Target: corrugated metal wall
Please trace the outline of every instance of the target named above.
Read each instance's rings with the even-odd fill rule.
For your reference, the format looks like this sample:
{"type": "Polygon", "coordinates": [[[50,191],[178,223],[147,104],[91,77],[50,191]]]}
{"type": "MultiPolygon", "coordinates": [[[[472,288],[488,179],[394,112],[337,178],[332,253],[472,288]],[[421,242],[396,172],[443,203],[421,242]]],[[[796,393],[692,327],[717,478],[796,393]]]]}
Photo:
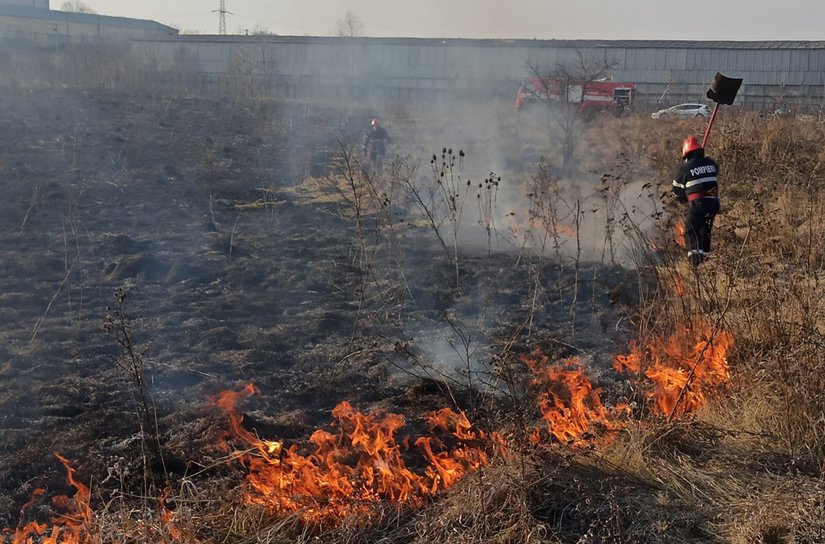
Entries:
{"type": "Polygon", "coordinates": [[[822,103],[825,86],[825,44],[802,42],[795,48],[787,42],[722,43],[634,42],[628,45],[581,41],[576,42],[464,40],[294,38],[184,36],[178,39],[132,42],[133,51],[159,61],[177,59],[176,67],[207,80],[242,73],[246,77],[265,78],[272,91],[287,97],[364,97],[446,99],[479,98],[512,99],[521,80],[530,74],[530,66],[549,69],[558,64],[574,65],[581,58],[612,63],[614,80],[637,82],[642,103],[701,101],[716,72],[745,79],[736,104],[757,107],[783,101],[811,107],[822,103]]]}

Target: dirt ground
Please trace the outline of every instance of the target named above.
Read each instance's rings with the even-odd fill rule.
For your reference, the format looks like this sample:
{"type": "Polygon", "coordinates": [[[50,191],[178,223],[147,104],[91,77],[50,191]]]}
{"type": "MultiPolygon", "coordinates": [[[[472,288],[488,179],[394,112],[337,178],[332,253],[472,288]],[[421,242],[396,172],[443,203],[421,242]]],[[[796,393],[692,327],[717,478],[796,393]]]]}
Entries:
{"type": "MultiPolygon", "coordinates": [[[[145,365],[147,387],[155,400],[169,469],[178,476],[209,455],[223,422],[209,402],[217,392],[253,382],[261,392],[246,404],[247,423],[263,436],[299,441],[330,419],[329,410],[343,399],[364,410],[380,406],[411,414],[457,402],[464,409],[476,403],[466,391],[480,384],[495,400],[495,360],[538,347],[561,358],[579,354],[602,384],[609,383],[612,358],[631,334],[623,317],[632,298],[635,272],[594,262],[554,264],[505,245],[488,250],[462,248],[460,289],[434,235],[413,209],[399,206],[393,253],[384,239],[368,267],[358,249],[356,223],[334,199],[311,197],[304,179],[324,180],[338,139],[356,140],[372,112],[332,105],[268,104],[245,107],[222,100],[152,99],[68,92],[3,92],[0,96],[0,321],[0,526],[14,526],[19,507],[39,485],[60,490],[65,471],[51,454],[54,450],[76,461],[80,478],[100,483],[117,463],[131,464],[138,475],[140,424],[133,381],[122,366],[124,351],[102,325],[117,307],[115,292],[128,293],[122,305],[132,340],[145,365]]],[[[408,111],[394,111],[388,122],[397,135],[392,148],[424,160],[439,147],[439,128],[422,122],[408,111]]],[[[461,133],[469,156],[491,157],[481,136],[461,133]]],[[[495,162],[500,174],[537,156],[536,150],[525,147],[523,155],[495,162]]],[[[477,411],[481,419],[507,407],[504,400],[477,411]]]]}

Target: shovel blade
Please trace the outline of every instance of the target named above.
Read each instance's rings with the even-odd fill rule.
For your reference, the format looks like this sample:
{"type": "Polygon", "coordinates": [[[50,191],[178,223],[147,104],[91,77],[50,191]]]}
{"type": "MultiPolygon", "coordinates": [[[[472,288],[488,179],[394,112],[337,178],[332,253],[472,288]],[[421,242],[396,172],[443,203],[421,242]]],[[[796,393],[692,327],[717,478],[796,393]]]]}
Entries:
{"type": "Polygon", "coordinates": [[[734,78],[729,78],[717,72],[712,83],[711,88],[707,92],[707,97],[718,104],[732,105],[734,100],[743,80],[734,78]]]}

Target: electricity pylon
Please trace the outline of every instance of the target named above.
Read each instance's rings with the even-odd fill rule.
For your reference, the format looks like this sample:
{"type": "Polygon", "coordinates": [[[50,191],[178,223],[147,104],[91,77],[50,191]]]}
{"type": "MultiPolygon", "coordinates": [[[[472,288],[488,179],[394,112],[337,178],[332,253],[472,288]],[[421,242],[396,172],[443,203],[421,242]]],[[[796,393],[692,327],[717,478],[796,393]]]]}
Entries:
{"type": "Polygon", "coordinates": [[[226,35],[226,14],[228,13],[225,7],[225,0],[220,0],[220,6],[218,10],[213,10],[213,12],[219,12],[219,35],[226,35]]]}

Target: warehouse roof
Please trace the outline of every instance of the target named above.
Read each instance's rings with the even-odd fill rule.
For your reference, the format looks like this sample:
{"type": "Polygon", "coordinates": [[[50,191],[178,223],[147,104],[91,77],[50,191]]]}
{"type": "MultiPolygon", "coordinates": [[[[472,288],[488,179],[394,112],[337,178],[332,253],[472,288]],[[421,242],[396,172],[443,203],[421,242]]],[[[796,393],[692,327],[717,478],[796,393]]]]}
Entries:
{"type": "Polygon", "coordinates": [[[101,15],[89,13],[82,13],[58,11],[26,6],[20,6],[0,3],[0,16],[36,19],[54,21],[99,24],[104,24],[114,26],[137,28],[176,35],[179,31],[172,27],[154,21],[101,15]]]}
{"type": "Polygon", "coordinates": [[[759,41],[707,41],[685,40],[584,40],[493,39],[438,38],[366,37],[351,38],[347,37],[256,35],[250,36],[228,35],[204,35],[192,34],[174,38],[178,40],[205,42],[235,42],[239,40],[251,42],[274,43],[336,43],[344,41],[352,43],[395,45],[450,45],[538,47],[581,48],[636,48],[681,49],[687,48],[704,49],[760,49],[764,50],[779,49],[825,49],[825,41],[791,41],[781,40],[759,41]]]}

